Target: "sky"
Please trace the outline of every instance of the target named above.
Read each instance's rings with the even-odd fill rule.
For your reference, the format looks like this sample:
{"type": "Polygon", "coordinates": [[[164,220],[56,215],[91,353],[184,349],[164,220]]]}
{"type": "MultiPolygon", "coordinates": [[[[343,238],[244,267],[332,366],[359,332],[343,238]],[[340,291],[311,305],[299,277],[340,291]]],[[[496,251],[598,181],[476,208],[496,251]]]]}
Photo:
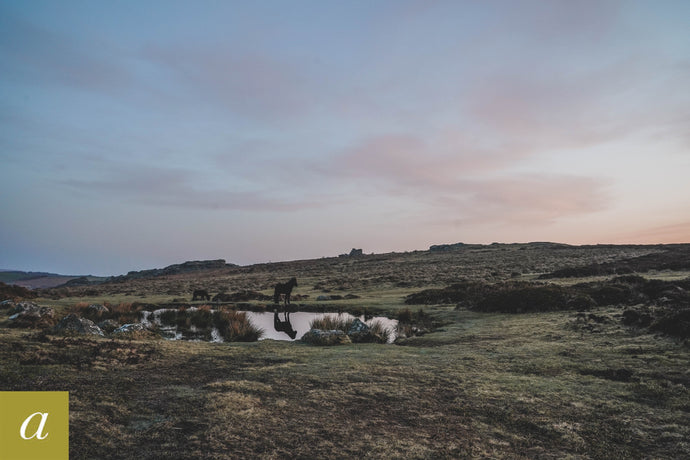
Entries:
{"type": "Polygon", "coordinates": [[[549,241],[573,244],[690,242],[690,3],[686,1],[529,0],[443,1],[368,0],[196,1],[0,1],[0,268],[75,274],[113,275],[193,260],[222,258],[237,265],[334,256],[361,247],[365,253],[427,249],[431,244],[549,241]]]}

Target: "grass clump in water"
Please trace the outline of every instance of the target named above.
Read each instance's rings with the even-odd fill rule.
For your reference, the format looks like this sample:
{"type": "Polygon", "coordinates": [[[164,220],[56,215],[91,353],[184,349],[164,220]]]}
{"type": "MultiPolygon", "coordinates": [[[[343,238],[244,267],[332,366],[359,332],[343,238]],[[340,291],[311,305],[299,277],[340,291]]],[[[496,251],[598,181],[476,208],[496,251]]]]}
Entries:
{"type": "Polygon", "coordinates": [[[222,311],[217,311],[213,312],[213,324],[218,330],[225,341],[247,342],[256,341],[262,337],[264,333],[263,329],[256,327],[247,316],[245,312],[238,312],[234,310],[226,310],[222,311]]]}
{"type": "Polygon", "coordinates": [[[343,316],[345,315],[325,315],[325,316],[313,319],[310,323],[310,329],[329,330],[341,330],[347,333],[354,322],[354,318],[343,316]]]}

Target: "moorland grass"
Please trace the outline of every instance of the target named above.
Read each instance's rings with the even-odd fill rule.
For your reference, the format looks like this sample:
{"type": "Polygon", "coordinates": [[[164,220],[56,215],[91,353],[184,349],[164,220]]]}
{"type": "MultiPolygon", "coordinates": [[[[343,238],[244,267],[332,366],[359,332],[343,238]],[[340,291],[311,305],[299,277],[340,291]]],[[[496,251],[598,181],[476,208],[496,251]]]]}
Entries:
{"type": "MultiPolygon", "coordinates": [[[[56,337],[37,331],[6,328],[7,320],[0,319],[0,390],[70,391],[70,454],[75,458],[259,458],[594,458],[690,458],[690,355],[687,341],[639,325],[634,314],[628,314],[629,324],[623,324],[623,312],[639,306],[595,305],[585,312],[566,310],[514,314],[478,312],[456,302],[413,306],[404,305],[405,296],[428,289],[447,287],[463,279],[491,284],[509,281],[512,273],[521,272],[518,282],[564,267],[617,261],[657,251],[642,247],[567,248],[549,252],[533,245],[473,248],[441,254],[423,252],[406,255],[369,256],[233,268],[205,285],[270,292],[271,283],[297,275],[300,284],[297,293],[315,296],[323,289],[360,295],[359,299],[338,301],[333,305],[381,311],[413,318],[420,312],[436,325],[425,335],[407,338],[398,345],[361,344],[321,347],[270,340],[248,343],[212,343],[56,337]]],[[[181,277],[98,287],[98,298],[79,297],[77,288],[70,290],[74,297],[46,303],[63,313],[78,301],[121,303],[148,293],[152,298],[167,299],[201,280],[181,277]]],[[[644,305],[654,314],[664,303],[657,297],[654,305],[644,305]]],[[[628,287],[641,293],[639,280],[629,279],[628,287]]],[[[562,285],[574,286],[589,278],[562,285]]],[[[654,297],[657,285],[648,285],[654,297]]]]}
{"type": "Polygon", "coordinates": [[[323,348],[275,341],[235,344],[124,341],[101,339],[57,338],[0,328],[0,387],[4,390],[69,389],[71,413],[71,453],[77,458],[153,458],[164,455],[180,458],[336,458],[361,456],[397,458],[465,458],[470,457],[519,458],[580,456],[586,458],[682,458],[690,454],[688,367],[687,346],[672,340],[638,332],[614,321],[620,310],[613,308],[597,310],[597,315],[611,319],[595,333],[579,325],[576,314],[568,312],[535,313],[522,315],[486,314],[451,308],[431,311],[439,319],[452,321],[452,327],[417,338],[403,347],[363,344],[323,348]],[[148,448],[152,443],[159,446],[154,453],[148,448]]]}

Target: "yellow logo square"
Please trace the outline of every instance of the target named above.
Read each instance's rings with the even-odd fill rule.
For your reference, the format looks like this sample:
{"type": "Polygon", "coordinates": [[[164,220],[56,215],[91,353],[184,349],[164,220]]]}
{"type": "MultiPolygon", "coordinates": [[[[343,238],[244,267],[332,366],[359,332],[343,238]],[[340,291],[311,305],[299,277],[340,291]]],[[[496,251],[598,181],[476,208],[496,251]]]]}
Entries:
{"type": "Polygon", "coordinates": [[[0,460],[69,460],[69,399],[68,392],[0,391],[0,460]]]}

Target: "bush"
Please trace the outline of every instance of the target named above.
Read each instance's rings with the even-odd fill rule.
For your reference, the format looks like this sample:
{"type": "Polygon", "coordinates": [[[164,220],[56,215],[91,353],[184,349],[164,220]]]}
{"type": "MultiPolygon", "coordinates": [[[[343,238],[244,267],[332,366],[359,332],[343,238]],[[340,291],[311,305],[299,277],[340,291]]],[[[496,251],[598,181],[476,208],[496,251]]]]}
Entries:
{"type": "Polygon", "coordinates": [[[26,288],[20,286],[14,285],[10,285],[0,282],[0,301],[8,299],[12,300],[21,299],[32,299],[37,297],[37,294],[30,290],[26,288]]]}
{"type": "Polygon", "coordinates": [[[409,305],[420,304],[430,305],[431,304],[448,304],[462,302],[467,302],[471,303],[482,297],[492,289],[489,284],[473,281],[463,281],[441,289],[429,289],[416,293],[411,294],[406,297],[405,303],[409,305]]]}
{"type": "Polygon", "coordinates": [[[657,332],[685,339],[690,338],[690,309],[682,309],[684,310],[667,312],[664,316],[657,320],[651,325],[650,329],[657,332]]]}
{"type": "Polygon", "coordinates": [[[521,287],[514,289],[510,289],[500,290],[489,295],[480,300],[474,309],[485,312],[523,313],[526,312],[539,312],[560,310],[564,310],[568,308],[568,296],[565,290],[561,287],[548,285],[544,286],[521,287]]]}

